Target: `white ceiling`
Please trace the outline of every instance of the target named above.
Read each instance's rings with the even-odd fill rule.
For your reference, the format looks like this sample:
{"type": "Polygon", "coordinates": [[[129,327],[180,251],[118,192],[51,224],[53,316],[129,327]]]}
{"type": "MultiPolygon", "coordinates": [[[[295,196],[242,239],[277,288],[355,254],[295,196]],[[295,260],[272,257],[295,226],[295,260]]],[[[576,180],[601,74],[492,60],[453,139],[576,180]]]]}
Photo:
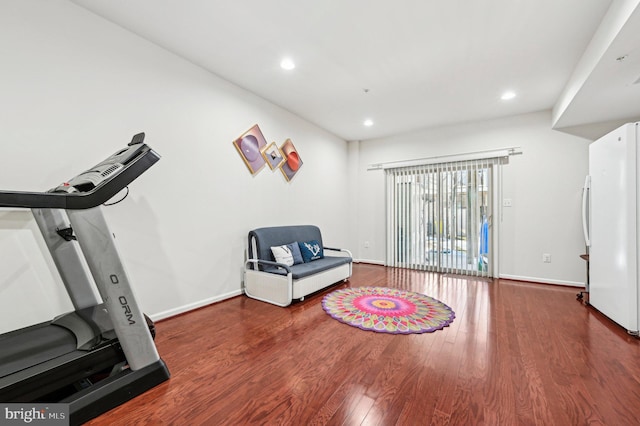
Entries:
{"type": "Polygon", "coordinates": [[[634,18],[609,40],[604,53],[587,64],[580,60],[610,8],[622,4],[634,11],[640,0],[401,0],[180,0],[71,0],[77,4],[347,140],[367,140],[434,126],[494,118],[554,108],[554,126],[571,128],[574,133],[589,136],[584,124],[640,116],[640,86],[624,81],[625,95],[610,78],[620,55],[628,54],[624,64],[636,78],[640,78],[640,12],[636,11],[634,18]],[[287,55],[297,63],[293,71],[283,71],[278,64],[287,55]],[[515,90],[517,97],[509,102],[499,99],[504,90],[515,90]],[[367,117],[375,122],[370,128],[362,125],[367,117]]]}

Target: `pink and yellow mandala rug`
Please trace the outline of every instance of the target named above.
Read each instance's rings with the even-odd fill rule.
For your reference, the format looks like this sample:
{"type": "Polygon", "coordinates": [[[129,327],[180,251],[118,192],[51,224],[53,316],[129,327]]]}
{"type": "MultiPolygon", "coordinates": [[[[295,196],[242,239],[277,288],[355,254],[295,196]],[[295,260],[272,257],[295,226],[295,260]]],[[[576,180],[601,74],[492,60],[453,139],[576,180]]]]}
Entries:
{"type": "Polygon", "coordinates": [[[322,303],[323,309],[333,318],[346,324],[365,330],[396,334],[404,334],[434,332],[447,326],[455,319],[455,314],[449,306],[435,299],[423,294],[397,289],[381,287],[354,287],[334,291],[324,296],[322,303]]]}

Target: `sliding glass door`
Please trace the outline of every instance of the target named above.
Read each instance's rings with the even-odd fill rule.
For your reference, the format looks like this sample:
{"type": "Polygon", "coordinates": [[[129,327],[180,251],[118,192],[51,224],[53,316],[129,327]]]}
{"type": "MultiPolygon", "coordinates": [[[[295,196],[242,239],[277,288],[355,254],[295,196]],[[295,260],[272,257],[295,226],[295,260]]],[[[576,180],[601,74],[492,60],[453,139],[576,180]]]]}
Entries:
{"type": "Polygon", "coordinates": [[[484,276],[491,276],[491,220],[493,160],[481,160],[435,164],[386,170],[387,198],[387,265],[416,269],[484,276]]]}

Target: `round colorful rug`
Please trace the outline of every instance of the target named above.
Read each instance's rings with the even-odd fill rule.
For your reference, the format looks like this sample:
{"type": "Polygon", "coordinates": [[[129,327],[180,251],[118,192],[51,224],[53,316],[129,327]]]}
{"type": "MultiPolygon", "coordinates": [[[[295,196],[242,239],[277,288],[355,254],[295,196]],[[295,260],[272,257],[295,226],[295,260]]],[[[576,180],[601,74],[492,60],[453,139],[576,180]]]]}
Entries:
{"type": "Polygon", "coordinates": [[[381,287],[354,287],[334,291],[324,296],[322,303],[323,309],[332,317],[346,324],[366,330],[388,333],[399,334],[424,333],[439,330],[449,325],[455,319],[455,314],[449,306],[435,299],[423,294],[396,289],[381,287]]]}

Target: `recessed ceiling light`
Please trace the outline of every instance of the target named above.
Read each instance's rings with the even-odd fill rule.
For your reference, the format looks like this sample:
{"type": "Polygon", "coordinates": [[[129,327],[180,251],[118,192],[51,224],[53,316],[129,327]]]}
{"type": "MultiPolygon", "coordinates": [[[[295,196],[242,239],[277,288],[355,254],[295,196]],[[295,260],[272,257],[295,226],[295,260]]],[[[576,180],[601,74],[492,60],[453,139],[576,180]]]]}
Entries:
{"type": "Polygon", "coordinates": [[[295,64],[292,59],[288,58],[284,58],[281,62],[280,64],[281,68],[285,69],[286,70],[291,70],[295,68],[295,64]]]}
{"type": "Polygon", "coordinates": [[[506,91],[508,92],[504,92],[501,97],[502,100],[510,100],[516,97],[516,93],[512,91],[506,91]]]}
{"type": "Polygon", "coordinates": [[[368,127],[372,126],[374,124],[372,120],[370,119],[366,119],[363,124],[368,127]]]}

